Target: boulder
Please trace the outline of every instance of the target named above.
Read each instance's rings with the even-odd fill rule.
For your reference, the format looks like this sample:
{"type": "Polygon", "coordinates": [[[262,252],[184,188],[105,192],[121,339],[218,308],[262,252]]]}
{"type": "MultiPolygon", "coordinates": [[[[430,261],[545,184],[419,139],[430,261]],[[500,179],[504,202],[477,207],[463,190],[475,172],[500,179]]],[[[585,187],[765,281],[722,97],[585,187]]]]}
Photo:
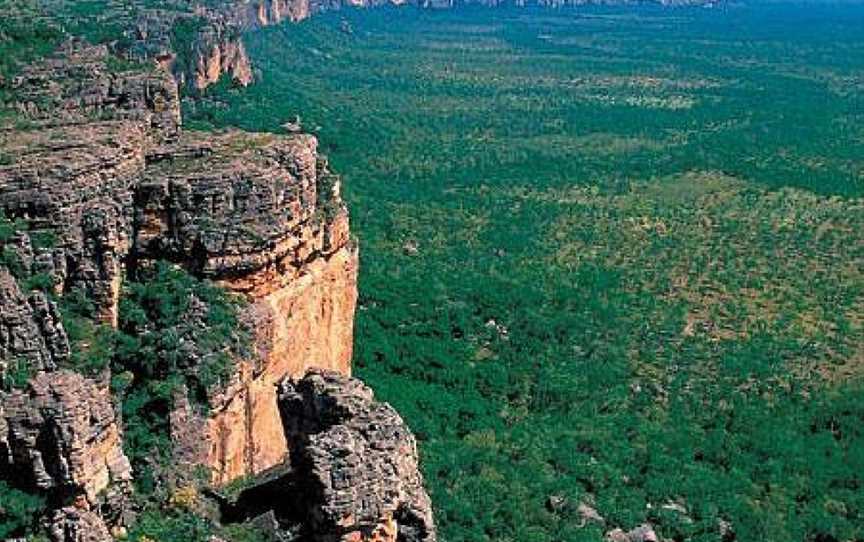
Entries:
{"type": "Polygon", "coordinates": [[[292,477],[301,494],[313,539],[319,541],[380,541],[431,542],[436,539],[431,503],[425,490],[418,464],[416,441],[406,424],[390,405],[375,401],[372,390],[359,381],[334,372],[314,371],[302,378],[288,378],[279,387],[279,406],[287,439],[291,445],[292,477]]]}

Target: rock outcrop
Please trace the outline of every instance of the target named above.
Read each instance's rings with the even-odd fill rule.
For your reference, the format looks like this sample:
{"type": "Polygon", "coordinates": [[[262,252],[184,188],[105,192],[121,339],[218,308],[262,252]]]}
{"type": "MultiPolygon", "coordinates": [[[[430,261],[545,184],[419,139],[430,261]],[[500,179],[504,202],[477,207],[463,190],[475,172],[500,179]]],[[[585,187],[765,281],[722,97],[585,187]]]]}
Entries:
{"type": "Polygon", "coordinates": [[[156,68],[152,62],[126,63],[114,57],[104,45],[92,46],[82,42],[69,41],[51,57],[28,66],[10,84],[15,95],[17,108],[30,120],[52,125],[89,123],[102,119],[139,121],[146,129],[146,134],[157,140],[169,139],[177,135],[181,121],[178,87],[165,71],[156,68]]]}
{"type": "Polygon", "coordinates": [[[236,85],[247,86],[253,82],[252,66],[241,39],[232,32],[226,31],[223,25],[211,24],[199,33],[193,46],[191,69],[187,75],[194,88],[200,91],[211,85],[218,83],[224,76],[228,76],[236,85]]]}
{"type": "Polygon", "coordinates": [[[179,98],[176,84],[169,75],[155,68],[116,72],[110,68],[111,59],[106,48],[72,42],[65,45],[56,56],[30,66],[13,83],[17,109],[30,123],[29,128],[0,131],[0,147],[4,155],[16,158],[10,165],[0,166],[0,207],[7,216],[26,220],[31,229],[52,231],[57,239],[56,247],[45,258],[44,272],[50,274],[60,293],[79,288],[93,298],[105,322],[116,323],[116,309],[125,255],[130,243],[132,189],[145,165],[145,154],[148,147],[177,137],[180,123],[179,98]]]}
{"type": "Polygon", "coordinates": [[[33,292],[25,296],[8,269],[0,267],[0,328],[0,379],[4,379],[16,370],[28,373],[53,370],[69,358],[69,344],[56,306],[43,292],[33,292]]]}
{"type": "Polygon", "coordinates": [[[26,388],[13,391],[3,399],[0,410],[0,479],[11,480],[18,486],[51,494],[59,502],[68,501],[82,495],[91,506],[99,503],[101,493],[110,487],[130,489],[132,477],[130,465],[122,449],[120,420],[107,382],[96,383],[72,371],[42,372],[30,381],[26,388]]]}
{"type": "Polygon", "coordinates": [[[12,165],[0,167],[0,206],[7,216],[27,220],[33,228],[56,232],[57,244],[53,251],[54,269],[47,270],[61,293],[74,289],[85,291],[96,304],[105,322],[116,322],[116,311],[122,271],[122,259],[129,245],[131,186],[136,176],[143,168],[146,132],[140,124],[130,121],[110,120],[57,126],[38,126],[29,130],[3,134],[0,143],[5,154],[18,157],[12,165]]]}
{"type": "MultiPolygon", "coordinates": [[[[33,229],[56,232],[56,244],[39,256],[51,264],[43,266],[61,295],[78,288],[94,301],[102,321],[116,325],[119,297],[124,276],[155,260],[168,260],[246,297],[256,332],[252,359],[238,360],[235,378],[214,400],[215,408],[207,415],[185,417],[183,435],[210,444],[198,459],[213,469],[215,481],[222,483],[281,463],[287,450],[276,405],[275,384],[287,375],[298,375],[313,366],[349,373],[356,299],[357,250],[350,241],[348,215],[339,193],[339,181],[317,151],[317,140],[311,135],[252,134],[236,131],[215,134],[181,131],[176,83],[166,73],[143,75],[111,73],[105,49],[72,43],[42,66],[32,66],[16,84],[19,110],[35,123],[29,129],[0,133],[0,151],[16,160],[0,169],[0,207],[8,217],[24,219],[33,229]],[[54,123],[49,106],[33,106],[38,102],[63,111],[54,123]]],[[[34,368],[52,369],[64,354],[62,343],[47,337],[55,314],[40,294],[30,294],[30,305],[4,315],[0,348],[34,350],[34,368]],[[42,325],[43,342],[27,339],[42,325]]],[[[26,297],[7,282],[0,293],[16,304],[26,297]]]]}
{"type": "Polygon", "coordinates": [[[359,381],[337,373],[313,371],[301,379],[287,379],[279,387],[279,405],[287,439],[292,442],[291,459],[293,482],[300,490],[311,539],[319,541],[378,541],[431,542],[436,539],[431,506],[418,466],[418,457],[415,439],[396,411],[388,404],[375,401],[371,390],[359,381]]]}
{"type": "MultiPolygon", "coordinates": [[[[283,136],[229,132],[218,135],[186,133],[177,143],[154,149],[134,199],[136,232],[132,256],[138,260],[161,258],[179,262],[197,275],[212,279],[228,289],[244,295],[250,302],[248,317],[254,320],[256,356],[249,360],[238,360],[237,378],[215,401],[213,415],[201,421],[197,434],[211,446],[202,462],[214,468],[214,480],[221,483],[262,471],[282,461],[287,450],[275,401],[275,384],[287,375],[301,375],[310,367],[328,368],[349,374],[356,300],[357,251],[350,241],[347,212],[339,196],[339,180],[330,173],[325,160],[317,155],[317,140],[306,134],[283,136]]],[[[190,436],[190,416],[186,416],[182,433],[190,436]]]]}
{"type": "Polygon", "coordinates": [[[69,506],[55,511],[49,519],[47,530],[51,542],[113,542],[114,540],[103,520],[99,515],[83,507],[69,506]]]}
{"type": "Polygon", "coordinates": [[[415,439],[396,411],[387,404],[376,401],[372,391],[359,380],[332,371],[312,370],[303,377],[289,377],[279,384],[279,407],[285,435],[290,444],[288,460],[264,474],[247,481],[245,490],[233,499],[222,498],[222,520],[228,522],[248,522],[259,525],[275,539],[297,539],[318,542],[435,542],[436,536],[431,504],[418,468],[418,455],[415,439]]]}

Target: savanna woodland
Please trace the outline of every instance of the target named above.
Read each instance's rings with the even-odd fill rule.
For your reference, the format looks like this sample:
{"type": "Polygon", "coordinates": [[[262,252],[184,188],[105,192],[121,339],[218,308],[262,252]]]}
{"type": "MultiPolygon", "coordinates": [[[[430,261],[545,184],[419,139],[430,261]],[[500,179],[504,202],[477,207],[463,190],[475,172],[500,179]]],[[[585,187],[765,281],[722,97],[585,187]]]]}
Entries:
{"type": "MultiPolygon", "coordinates": [[[[678,541],[864,541],[864,6],[853,2],[796,4],[755,2],[711,8],[642,6],[561,8],[343,9],[296,23],[257,29],[244,37],[257,80],[246,89],[224,81],[182,102],[186,128],[283,132],[286,121],[314,134],[339,175],[360,250],[359,298],[354,333],[353,371],[401,414],[417,438],[422,466],[441,541],[553,542],[602,540],[610,527],[650,524],[667,539],[678,541]]],[[[127,453],[140,470],[152,469],[151,440],[165,438],[166,401],[178,379],[193,390],[228,376],[224,352],[193,375],[141,329],[175,329],[160,340],[182,337],[193,324],[200,348],[244,350],[248,337],[237,317],[243,302],[166,264],[125,285],[116,331],[88,324],[86,301],[68,295],[59,300],[73,338],[89,345],[73,362],[87,371],[110,366],[123,395],[127,453]],[[189,291],[206,301],[211,311],[200,323],[183,321],[189,291]]],[[[212,533],[190,515],[145,513],[135,541],[205,540],[212,533]]],[[[8,78],[21,60],[46,54],[55,37],[2,22],[0,67],[8,78]]],[[[0,484],[1,535],[19,532],[41,499],[0,484]]],[[[39,276],[21,276],[32,289],[44,288],[39,276]]],[[[236,528],[235,541],[256,535],[236,528]]],[[[27,377],[10,373],[6,387],[27,377]]]]}

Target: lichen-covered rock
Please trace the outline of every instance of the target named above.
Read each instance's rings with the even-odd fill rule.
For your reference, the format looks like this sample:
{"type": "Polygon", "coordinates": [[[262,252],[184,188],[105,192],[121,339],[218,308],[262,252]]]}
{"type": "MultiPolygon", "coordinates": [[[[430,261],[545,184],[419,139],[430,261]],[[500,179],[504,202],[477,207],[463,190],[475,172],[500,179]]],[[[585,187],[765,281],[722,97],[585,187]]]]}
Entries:
{"type": "Polygon", "coordinates": [[[56,232],[57,243],[46,263],[61,291],[78,288],[87,292],[99,308],[104,320],[111,322],[116,321],[116,304],[118,299],[123,257],[128,250],[131,221],[131,186],[143,169],[146,131],[141,124],[131,121],[103,121],[50,127],[45,126],[0,135],[0,147],[7,155],[17,157],[11,165],[0,167],[0,207],[7,216],[27,220],[31,227],[56,232]]]}
{"type": "Polygon", "coordinates": [[[93,46],[79,41],[69,41],[51,57],[27,67],[13,81],[11,86],[17,107],[27,118],[52,124],[88,121],[103,119],[139,121],[148,127],[148,134],[157,139],[171,139],[177,135],[181,121],[177,86],[169,74],[157,68],[152,62],[138,65],[124,65],[110,54],[106,46],[93,46]]]}
{"type": "Polygon", "coordinates": [[[86,509],[73,506],[69,506],[55,511],[49,518],[47,532],[52,542],[113,542],[114,538],[111,535],[103,519],[95,513],[86,509]]]}
{"type": "Polygon", "coordinates": [[[136,253],[139,258],[151,258],[156,255],[196,266],[195,272],[216,280],[251,275],[287,258],[302,264],[303,255],[310,256],[316,243],[321,249],[327,232],[325,220],[313,221],[317,210],[317,140],[309,135],[279,136],[268,134],[251,134],[236,131],[218,135],[190,133],[185,135],[178,146],[158,147],[148,157],[148,167],[143,179],[136,189],[135,203],[137,228],[136,253]]]}
{"type": "Polygon", "coordinates": [[[279,388],[279,406],[287,438],[291,444],[292,477],[303,496],[312,539],[320,541],[434,541],[436,537],[431,506],[418,466],[418,457],[415,439],[397,412],[388,404],[375,401],[371,390],[359,381],[337,373],[313,371],[302,379],[286,379],[279,388]]]}
{"type": "MultiPolygon", "coordinates": [[[[26,254],[32,268],[50,274],[60,296],[78,288],[88,295],[103,322],[116,325],[123,277],[158,260],[168,260],[248,298],[248,315],[254,322],[254,356],[237,361],[235,374],[226,389],[214,391],[212,412],[186,418],[179,406],[173,433],[207,446],[181,446],[184,456],[191,451],[213,470],[213,482],[225,483],[244,475],[258,473],[283,461],[287,450],[276,403],[275,384],[287,375],[300,375],[312,366],[350,372],[358,254],[350,240],[348,214],[339,194],[339,182],[317,150],[317,140],[309,135],[180,132],[167,134],[157,122],[153,100],[131,108],[112,101],[108,88],[116,76],[102,73],[107,63],[104,48],[89,49],[78,44],[45,61],[47,66],[30,68],[16,86],[22,109],[38,120],[53,108],[64,121],[53,124],[40,121],[27,130],[0,132],[0,152],[14,160],[0,167],[0,208],[9,217],[25,220],[32,229],[56,233],[56,246],[26,254]],[[66,81],[79,72],[84,75],[80,82],[66,81]],[[95,110],[101,119],[84,118],[95,110]],[[45,94],[48,100],[26,98],[45,94]],[[86,90],[90,84],[104,90],[86,90]]],[[[34,362],[34,368],[53,369],[55,363],[34,362]]],[[[123,81],[136,81],[132,71],[123,81]]],[[[165,100],[178,115],[176,103],[165,100]]],[[[34,296],[33,305],[45,306],[34,296]]]]}
{"type": "Polygon", "coordinates": [[[122,450],[120,421],[107,383],[96,383],[70,370],[39,374],[31,380],[25,389],[15,390],[3,398],[0,407],[0,453],[0,479],[10,480],[20,487],[49,492],[63,500],[82,495],[90,505],[97,503],[99,494],[110,487],[128,487],[132,477],[130,464],[122,450]]]}
{"type": "Polygon", "coordinates": [[[0,266],[0,378],[5,377],[10,371],[26,369],[27,373],[54,369],[69,358],[69,343],[56,305],[41,292],[31,292],[28,297],[20,290],[16,280],[6,268],[0,266]],[[27,367],[15,367],[22,363],[27,367]]]}
{"type": "Polygon", "coordinates": [[[128,251],[131,233],[132,187],[144,169],[146,149],[176,138],[180,127],[179,93],[173,78],[155,66],[116,66],[117,61],[104,46],[91,46],[78,42],[68,42],[54,55],[28,67],[13,81],[11,92],[18,109],[31,123],[28,129],[0,131],[0,152],[14,158],[11,164],[0,166],[0,207],[7,216],[26,219],[32,228],[54,231],[59,239],[54,250],[40,254],[37,264],[54,279],[60,293],[76,287],[86,291],[96,304],[103,320],[116,323],[116,308],[122,272],[122,260],[128,251]]]}

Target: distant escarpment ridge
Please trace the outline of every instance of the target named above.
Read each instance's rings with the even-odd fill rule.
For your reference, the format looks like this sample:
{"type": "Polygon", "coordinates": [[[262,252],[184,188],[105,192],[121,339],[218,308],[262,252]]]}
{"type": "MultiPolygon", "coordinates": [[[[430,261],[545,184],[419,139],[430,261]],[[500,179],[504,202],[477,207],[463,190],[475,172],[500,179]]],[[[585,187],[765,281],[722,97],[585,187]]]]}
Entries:
{"type": "Polygon", "coordinates": [[[184,87],[200,91],[228,76],[235,84],[246,86],[254,80],[253,69],[240,35],[247,30],[290,22],[299,22],[320,13],[347,8],[374,8],[386,6],[405,6],[423,9],[450,9],[468,6],[530,8],[574,8],[582,6],[650,5],[668,7],[684,7],[691,6],[712,7],[725,4],[728,0],[251,0],[224,0],[220,2],[193,4],[188,9],[172,11],[145,9],[127,31],[123,52],[134,59],[154,58],[171,70],[184,87]]]}

